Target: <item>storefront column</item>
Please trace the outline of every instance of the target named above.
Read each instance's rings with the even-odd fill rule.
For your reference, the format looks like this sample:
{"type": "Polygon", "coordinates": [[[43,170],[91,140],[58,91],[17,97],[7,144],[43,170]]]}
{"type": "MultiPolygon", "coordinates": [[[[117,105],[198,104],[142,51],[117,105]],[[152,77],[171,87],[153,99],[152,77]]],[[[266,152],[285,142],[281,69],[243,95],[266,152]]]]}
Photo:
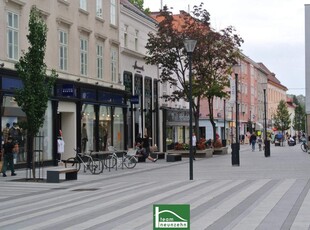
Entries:
{"type": "Polygon", "coordinates": [[[52,138],[53,144],[52,143],[53,161],[53,165],[56,166],[58,165],[58,158],[57,147],[58,149],[57,142],[57,138],[59,134],[60,120],[59,122],[58,115],[58,101],[53,100],[51,103],[52,105],[52,120],[53,134],[52,138]]]}

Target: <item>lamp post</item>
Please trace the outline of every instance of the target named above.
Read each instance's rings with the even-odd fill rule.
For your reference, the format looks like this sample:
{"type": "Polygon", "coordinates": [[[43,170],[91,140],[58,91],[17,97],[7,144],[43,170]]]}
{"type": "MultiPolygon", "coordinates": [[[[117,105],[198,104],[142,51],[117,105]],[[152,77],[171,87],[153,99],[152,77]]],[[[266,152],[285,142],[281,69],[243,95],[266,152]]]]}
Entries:
{"type": "Polygon", "coordinates": [[[189,172],[190,180],[193,180],[193,148],[192,137],[193,133],[192,120],[192,54],[195,48],[196,42],[198,41],[190,39],[185,39],[184,41],[184,45],[188,55],[189,61],[189,131],[190,143],[189,162],[189,172]]]}
{"type": "Polygon", "coordinates": [[[224,99],[224,128],[223,137],[224,135],[222,142],[223,147],[226,147],[226,99],[224,99]]]}
{"type": "Polygon", "coordinates": [[[239,114],[238,97],[238,75],[239,74],[235,73],[235,99],[236,111],[235,115],[236,123],[236,143],[233,143],[232,146],[232,165],[234,166],[238,166],[240,165],[239,154],[239,118],[239,114]]]}
{"type": "Polygon", "coordinates": [[[267,102],[266,101],[266,96],[267,82],[263,83],[262,82],[264,97],[264,139],[265,149],[264,151],[265,157],[270,157],[270,142],[267,137],[267,111],[266,106],[267,102]]]}

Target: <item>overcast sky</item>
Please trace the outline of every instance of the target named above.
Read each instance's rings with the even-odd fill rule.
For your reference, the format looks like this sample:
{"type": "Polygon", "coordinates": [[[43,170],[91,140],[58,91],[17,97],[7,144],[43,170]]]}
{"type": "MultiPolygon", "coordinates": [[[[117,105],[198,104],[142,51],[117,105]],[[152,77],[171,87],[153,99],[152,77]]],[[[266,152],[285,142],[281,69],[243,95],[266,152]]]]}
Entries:
{"type": "Polygon", "coordinates": [[[161,6],[161,2],[169,7],[173,7],[173,12],[177,13],[181,10],[189,11],[188,9],[192,10],[193,6],[204,2],[204,8],[211,14],[211,24],[212,28],[219,30],[231,25],[234,26],[238,34],[245,40],[241,48],[244,54],[256,62],[262,62],[271,72],[275,73],[280,82],[289,89],[287,93],[297,95],[301,94],[305,95],[305,74],[304,27],[304,4],[310,4],[310,0],[214,0],[144,0],[144,7],[148,8],[152,11],[158,11],[161,6]]]}

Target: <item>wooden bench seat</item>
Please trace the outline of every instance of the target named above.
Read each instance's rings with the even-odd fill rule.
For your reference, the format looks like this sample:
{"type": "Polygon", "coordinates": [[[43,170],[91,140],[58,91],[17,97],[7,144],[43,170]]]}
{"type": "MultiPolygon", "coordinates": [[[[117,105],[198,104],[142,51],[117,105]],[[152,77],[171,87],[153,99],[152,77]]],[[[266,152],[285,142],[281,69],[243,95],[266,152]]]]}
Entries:
{"type": "Polygon", "coordinates": [[[169,162],[181,161],[182,159],[182,155],[180,154],[168,154],[166,157],[166,161],[169,162]]]}
{"type": "Polygon", "coordinates": [[[65,174],[65,180],[77,180],[77,176],[78,170],[74,168],[49,168],[51,169],[47,169],[47,178],[46,182],[49,183],[59,183],[60,181],[60,174],[65,174]]]}

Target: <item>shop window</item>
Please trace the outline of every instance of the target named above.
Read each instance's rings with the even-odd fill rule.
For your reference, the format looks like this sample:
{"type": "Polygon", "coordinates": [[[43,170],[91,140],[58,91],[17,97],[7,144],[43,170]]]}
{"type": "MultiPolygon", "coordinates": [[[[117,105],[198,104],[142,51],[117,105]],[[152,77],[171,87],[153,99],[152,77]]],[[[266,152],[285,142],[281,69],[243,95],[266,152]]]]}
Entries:
{"type": "Polygon", "coordinates": [[[114,108],[113,121],[113,146],[117,149],[118,149],[122,150],[124,147],[124,128],[123,113],[123,109],[121,108],[114,108]]]}
{"type": "Polygon", "coordinates": [[[112,130],[111,129],[111,121],[112,123],[111,114],[111,108],[108,106],[100,106],[99,113],[99,150],[102,151],[106,151],[108,146],[112,145],[111,134],[112,130]]]}

